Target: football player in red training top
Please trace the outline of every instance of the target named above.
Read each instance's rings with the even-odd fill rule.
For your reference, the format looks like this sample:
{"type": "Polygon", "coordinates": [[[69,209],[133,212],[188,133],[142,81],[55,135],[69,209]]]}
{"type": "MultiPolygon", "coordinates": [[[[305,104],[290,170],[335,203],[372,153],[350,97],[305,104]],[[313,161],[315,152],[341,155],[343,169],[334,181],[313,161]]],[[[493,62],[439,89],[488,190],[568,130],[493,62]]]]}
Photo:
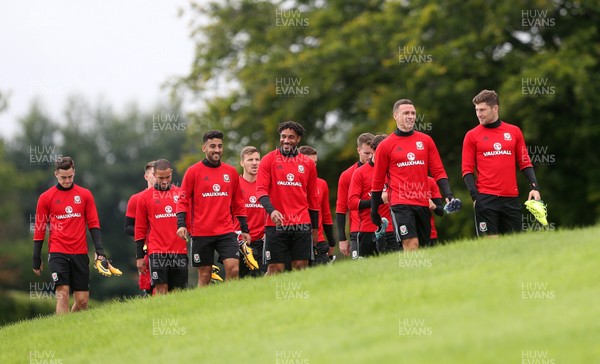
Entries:
{"type": "Polygon", "coordinates": [[[287,260],[291,260],[291,269],[302,269],[308,267],[308,261],[313,259],[313,246],[317,241],[319,212],[317,185],[317,173],[315,163],[305,155],[299,154],[297,146],[306,130],[298,123],[293,121],[287,121],[279,124],[278,131],[280,138],[280,147],[264,156],[260,164],[257,182],[257,195],[268,216],[265,229],[265,253],[264,257],[268,265],[267,274],[276,274],[283,271],[287,260]]]}
{"type": "Polygon", "coordinates": [[[353,172],[358,168],[368,162],[372,155],[371,142],[373,139],[374,135],[370,133],[363,133],[358,136],[357,141],[357,150],[359,157],[359,161],[355,163],[343,172],[340,176],[338,182],[337,198],[336,203],[336,222],[337,226],[340,252],[347,256],[352,252],[356,252],[358,245],[357,241],[358,221],[358,210],[349,210],[348,205],[348,192],[353,172]],[[346,213],[350,211],[349,221],[350,229],[350,244],[348,241],[345,230],[346,220],[346,213]]]}
{"type": "MultiPolygon", "coordinates": [[[[329,204],[329,188],[326,181],[321,178],[317,178],[318,203],[320,207],[319,212],[319,227],[317,244],[315,244],[313,265],[317,265],[329,263],[329,257],[333,255],[333,251],[335,246],[335,238],[333,232],[333,222],[331,214],[331,210],[329,204]]],[[[313,160],[316,166],[318,159],[317,151],[313,148],[309,146],[300,146],[299,152],[313,160]]]]}
{"type": "Polygon", "coordinates": [[[49,250],[48,264],[55,287],[56,305],[56,314],[69,313],[69,295],[72,290],[75,302],[71,308],[73,312],[87,309],[89,296],[89,261],[86,237],[86,225],[89,230],[95,247],[96,258],[106,260],[101,238],[100,225],[94,199],[90,191],[74,184],[75,168],[73,159],[66,155],[56,160],[54,173],[58,183],[41,194],[38,200],[35,221],[33,259],[33,272],[40,277],[43,266],[41,260],[41,252],[47,226],[49,227],[48,252],[49,250]]]}
{"type": "Polygon", "coordinates": [[[187,169],[184,175],[181,189],[182,193],[177,204],[178,229],[176,235],[185,240],[191,234],[191,253],[192,265],[198,268],[198,287],[209,285],[211,278],[215,250],[219,255],[219,259],[223,261],[227,280],[237,279],[239,275],[239,252],[238,241],[233,222],[233,216],[239,220],[242,232],[241,237],[243,242],[250,243],[250,238],[246,210],[244,204],[237,171],[233,166],[220,162],[223,151],[223,132],[215,130],[204,133],[202,150],[205,154],[205,158],[187,169]],[[186,214],[191,214],[190,223],[186,223],[186,214]]]}
{"type": "Polygon", "coordinates": [[[435,179],[446,198],[446,202],[450,203],[454,199],[446,173],[434,141],[429,135],[414,130],[416,111],[412,101],[407,99],[401,99],[394,104],[393,113],[397,128],[393,133],[380,143],[378,147],[372,189],[372,222],[379,227],[382,223],[377,208],[382,202],[381,195],[385,182],[389,183],[388,196],[392,211],[395,229],[400,236],[404,250],[413,250],[418,249],[419,245],[429,245],[431,226],[430,221],[428,172],[435,179]]]}
{"type": "MultiPolygon", "coordinates": [[[[131,196],[128,202],[125,217],[125,233],[133,237],[135,232],[135,218],[138,198],[143,192],[154,187],[155,181],[154,172],[153,168],[155,161],[150,161],[145,166],[145,170],[144,177],[147,182],[147,188],[131,196]]],[[[137,267],[139,274],[139,288],[146,294],[152,294],[152,288],[149,270],[148,267],[148,258],[145,254],[141,266],[137,267]]]]}
{"type": "Polygon", "coordinates": [[[172,170],[170,162],[165,159],[158,159],[153,167],[156,184],[151,188],[143,192],[139,197],[136,213],[135,239],[137,247],[136,252],[137,263],[138,267],[144,263],[144,245],[147,245],[147,253],[152,284],[157,295],[164,294],[175,289],[185,289],[188,281],[188,261],[186,241],[179,238],[176,233],[177,229],[177,217],[175,211],[177,202],[181,194],[180,188],[172,184],[172,170]]]}
{"type": "MultiPolygon", "coordinates": [[[[264,235],[266,215],[265,210],[258,200],[256,192],[256,182],[260,160],[260,152],[256,147],[250,146],[245,146],[240,153],[240,163],[244,172],[239,177],[240,189],[241,187],[248,218],[248,227],[250,231],[250,236],[251,242],[247,245],[250,247],[252,258],[240,256],[240,278],[247,276],[252,276],[257,277],[262,276],[266,273],[267,267],[263,261],[264,235]],[[259,269],[249,268],[255,261],[259,269]],[[251,258],[255,259],[251,263],[244,261],[251,258]]],[[[240,230],[239,221],[236,219],[234,223],[236,230],[240,230]]]]}
{"type": "MultiPolygon", "coordinates": [[[[348,205],[350,209],[358,211],[358,240],[357,249],[352,251],[352,259],[356,259],[375,255],[386,252],[392,252],[400,250],[400,245],[399,240],[394,232],[393,224],[389,224],[379,237],[375,236],[375,232],[378,227],[372,223],[370,218],[371,196],[371,190],[374,167],[377,163],[376,156],[378,145],[388,136],[384,134],[375,135],[371,143],[371,147],[373,154],[370,160],[361,167],[356,169],[352,176],[348,197],[348,205]]],[[[380,205],[378,211],[380,215],[390,221],[391,217],[390,209],[387,203],[388,198],[387,191],[383,191],[382,195],[382,199],[384,203],[380,205]]]]}
{"type": "Polygon", "coordinates": [[[521,217],[521,208],[518,199],[518,193],[516,175],[517,166],[524,174],[529,182],[531,188],[528,199],[541,200],[539,188],[522,133],[519,127],[499,120],[499,98],[495,91],[482,90],[473,100],[479,125],[467,132],[463,141],[462,160],[462,177],[474,202],[476,229],[477,235],[486,235],[490,237],[496,237],[500,234],[521,231],[522,224],[521,217]]]}

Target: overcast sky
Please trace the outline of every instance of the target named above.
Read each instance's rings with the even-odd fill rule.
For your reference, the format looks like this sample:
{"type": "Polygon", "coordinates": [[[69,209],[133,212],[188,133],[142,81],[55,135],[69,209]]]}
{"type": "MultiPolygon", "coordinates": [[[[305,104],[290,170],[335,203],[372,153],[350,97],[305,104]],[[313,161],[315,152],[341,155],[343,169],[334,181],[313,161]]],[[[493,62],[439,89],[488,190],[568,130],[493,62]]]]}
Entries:
{"type": "Polygon", "coordinates": [[[118,113],[127,104],[135,100],[142,109],[150,107],[160,100],[166,100],[165,93],[160,91],[160,85],[171,76],[185,75],[189,71],[193,55],[193,44],[189,36],[188,24],[189,14],[182,18],[177,17],[177,7],[188,8],[186,0],[143,1],[139,0],[59,0],[55,1],[40,0],[0,1],[0,89],[3,93],[10,92],[9,109],[0,114],[0,136],[13,136],[17,129],[17,118],[25,115],[34,97],[40,97],[46,110],[56,121],[62,113],[69,95],[81,94],[94,105],[101,99],[109,103],[118,113]]]}

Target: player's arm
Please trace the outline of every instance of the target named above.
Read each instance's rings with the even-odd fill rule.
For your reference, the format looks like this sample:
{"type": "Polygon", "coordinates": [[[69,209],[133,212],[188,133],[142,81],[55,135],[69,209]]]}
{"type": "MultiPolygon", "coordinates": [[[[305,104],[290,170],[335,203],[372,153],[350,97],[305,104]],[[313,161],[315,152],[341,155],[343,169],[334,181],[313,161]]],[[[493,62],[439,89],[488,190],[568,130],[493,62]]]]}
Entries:
{"type": "Polygon", "coordinates": [[[186,241],[189,235],[187,227],[187,214],[194,198],[195,174],[195,170],[190,167],[185,171],[181,187],[181,192],[178,199],[176,207],[177,225],[177,233],[178,237],[186,241]]]}
{"type": "Polygon", "coordinates": [[[530,188],[528,199],[540,200],[541,198],[539,191],[539,187],[535,173],[527,151],[527,148],[522,134],[520,131],[517,133],[516,148],[516,156],[519,167],[529,182],[530,188]]]}
{"type": "Polygon", "coordinates": [[[95,253],[97,257],[106,256],[103,246],[102,240],[99,220],[97,210],[94,199],[92,193],[88,191],[86,195],[86,208],[85,217],[87,226],[90,232],[95,249],[95,253]]]}
{"type": "Polygon", "coordinates": [[[462,174],[463,180],[471,197],[474,202],[477,200],[479,193],[476,186],[474,173],[475,167],[476,151],[475,144],[472,140],[470,133],[467,133],[463,141],[462,152],[462,174]]]}
{"type": "Polygon", "coordinates": [[[244,204],[244,197],[241,189],[239,185],[239,178],[233,178],[231,183],[233,190],[232,210],[239,223],[242,237],[242,241],[249,243],[251,239],[249,234],[248,219],[247,211],[244,204]]]}
{"type": "Polygon", "coordinates": [[[338,239],[341,241],[348,241],[345,233],[346,222],[347,204],[349,185],[345,176],[343,172],[338,179],[338,186],[336,204],[336,222],[338,233],[338,239]]]}
{"type": "Polygon", "coordinates": [[[333,222],[329,204],[329,188],[326,182],[323,186],[323,196],[321,204],[322,223],[323,227],[323,231],[330,247],[335,247],[336,243],[333,226],[333,222]]]}
{"type": "Polygon", "coordinates": [[[376,162],[374,166],[374,171],[371,190],[371,220],[377,227],[381,226],[381,217],[379,213],[379,206],[384,203],[382,197],[383,190],[387,177],[389,166],[389,153],[387,149],[387,145],[384,140],[377,148],[376,155],[376,162]]]}
{"type": "Polygon", "coordinates": [[[41,259],[41,253],[46,231],[46,227],[49,220],[49,208],[44,194],[38,200],[35,217],[33,253],[32,260],[32,266],[33,272],[40,277],[43,266],[41,259]]]}

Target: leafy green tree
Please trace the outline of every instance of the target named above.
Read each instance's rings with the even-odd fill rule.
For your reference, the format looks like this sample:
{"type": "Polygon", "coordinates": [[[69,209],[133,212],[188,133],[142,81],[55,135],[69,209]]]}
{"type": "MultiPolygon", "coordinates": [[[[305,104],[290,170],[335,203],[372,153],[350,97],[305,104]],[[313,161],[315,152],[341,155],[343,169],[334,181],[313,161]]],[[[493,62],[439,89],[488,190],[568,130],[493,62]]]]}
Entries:
{"type": "MultiPolygon", "coordinates": [[[[340,172],[355,160],[354,139],[361,132],[391,132],[394,128],[391,109],[396,99],[409,98],[415,102],[418,114],[417,128],[430,134],[436,141],[456,194],[466,202],[470,200],[461,179],[460,165],[462,140],[466,132],[477,124],[471,99],[483,88],[498,90],[501,100],[501,118],[522,127],[528,143],[556,159],[554,164],[537,166],[543,196],[550,207],[550,220],[560,225],[594,224],[599,216],[598,157],[586,152],[600,135],[594,117],[598,110],[598,25],[600,5],[591,1],[521,1],[517,3],[487,3],[473,0],[436,3],[422,0],[406,2],[380,1],[273,1],[229,0],[206,4],[192,3],[190,12],[209,17],[209,23],[198,22],[193,28],[196,56],[190,73],[176,85],[205,102],[190,120],[199,132],[219,127],[227,133],[229,156],[235,156],[242,145],[254,144],[265,152],[277,145],[275,127],[279,122],[290,119],[302,122],[308,131],[305,143],[314,145],[320,152],[319,172],[334,189],[340,172]],[[530,79],[549,82],[555,93],[529,92],[522,87],[530,79]]],[[[466,203],[463,213],[440,221],[441,237],[473,236],[471,204],[466,203]]],[[[523,192],[525,179],[519,177],[523,192]]],[[[190,135],[190,140],[197,140],[198,135],[190,135]]]]}

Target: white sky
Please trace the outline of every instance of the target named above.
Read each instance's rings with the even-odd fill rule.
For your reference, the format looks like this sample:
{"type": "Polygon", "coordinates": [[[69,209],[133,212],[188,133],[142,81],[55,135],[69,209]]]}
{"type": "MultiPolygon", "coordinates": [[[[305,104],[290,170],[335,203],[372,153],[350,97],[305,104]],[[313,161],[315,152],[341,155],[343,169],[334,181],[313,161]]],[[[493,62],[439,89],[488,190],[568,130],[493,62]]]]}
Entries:
{"type": "Polygon", "coordinates": [[[0,136],[6,137],[14,135],[17,130],[17,118],[25,116],[33,97],[39,97],[49,115],[55,120],[59,120],[69,95],[80,94],[94,106],[99,100],[104,100],[118,112],[126,105],[135,101],[141,109],[149,108],[161,100],[167,100],[165,92],[160,90],[160,85],[170,77],[186,75],[190,70],[193,57],[193,43],[190,38],[188,29],[189,13],[186,0],[143,1],[139,0],[29,0],[25,1],[0,1],[0,89],[3,93],[10,92],[9,108],[0,114],[0,136]],[[185,17],[177,17],[178,6],[186,9],[185,17]]]}

